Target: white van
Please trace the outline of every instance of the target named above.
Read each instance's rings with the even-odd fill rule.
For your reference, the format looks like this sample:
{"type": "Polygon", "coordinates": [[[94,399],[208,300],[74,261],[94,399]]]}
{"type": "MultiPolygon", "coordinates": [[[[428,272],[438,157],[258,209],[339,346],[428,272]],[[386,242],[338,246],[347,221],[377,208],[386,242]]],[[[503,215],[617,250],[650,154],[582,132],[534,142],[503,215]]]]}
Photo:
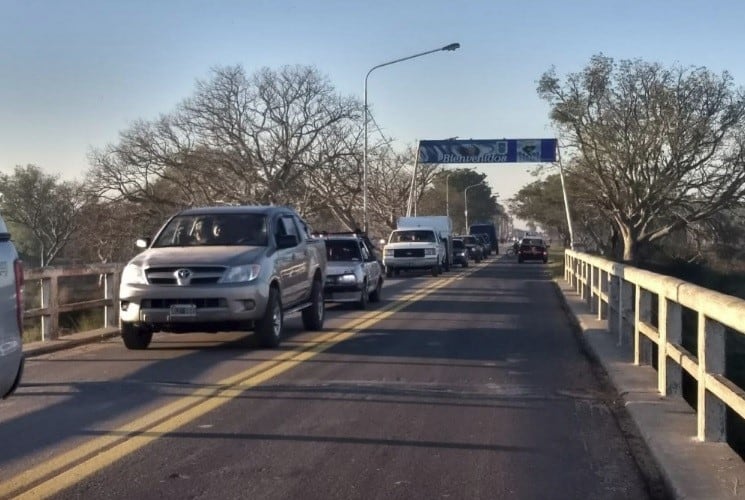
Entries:
{"type": "Polygon", "coordinates": [[[22,346],[23,300],[23,267],[2,217],[0,217],[0,398],[5,398],[15,391],[20,381],[24,362],[22,346]]]}

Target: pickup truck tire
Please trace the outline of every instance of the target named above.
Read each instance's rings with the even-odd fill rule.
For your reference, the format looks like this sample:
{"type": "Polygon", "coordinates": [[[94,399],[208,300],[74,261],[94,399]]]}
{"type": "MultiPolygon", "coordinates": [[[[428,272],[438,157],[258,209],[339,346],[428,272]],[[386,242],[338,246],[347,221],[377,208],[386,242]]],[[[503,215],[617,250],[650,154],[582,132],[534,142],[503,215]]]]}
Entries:
{"type": "Polygon", "coordinates": [[[121,323],[121,337],[126,348],[132,350],[142,350],[147,349],[152,339],[153,332],[150,329],[130,323],[121,323]]]}
{"type": "Polygon", "coordinates": [[[382,288],[383,282],[382,278],[378,278],[377,284],[375,290],[371,293],[369,298],[371,302],[380,302],[382,297],[382,288]]]}
{"type": "Polygon", "coordinates": [[[314,279],[311,291],[311,305],[302,311],[302,319],[304,327],[307,330],[314,331],[321,330],[323,327],[325,312],[323,294],[323,287],[320,279],[314,279]]]}
{"type": "Polygon", "coordinates": [[[255,332],[258,342],[261,347],[272,348],[280,345],[283,327],[283,314],[281,300],[278,289],[273,285],[270,291],[266,309],[262,318],[256,322],[255,332]]]}
{"type": "Polygon", "coordinates": [[[367,308],[369,299],[368,283],[365,279],[360,295],[360,298],[356,304],[358,310],[364,310],[367,308]]]}

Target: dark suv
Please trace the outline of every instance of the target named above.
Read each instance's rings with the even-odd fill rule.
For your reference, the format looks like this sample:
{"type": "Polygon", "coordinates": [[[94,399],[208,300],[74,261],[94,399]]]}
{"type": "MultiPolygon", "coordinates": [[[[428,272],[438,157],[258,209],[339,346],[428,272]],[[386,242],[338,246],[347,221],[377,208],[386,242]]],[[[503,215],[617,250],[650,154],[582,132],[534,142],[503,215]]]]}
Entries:
{"type": "Polygon", "coordinates": [[[483,255],[483,259],[491,255],[491,243],[490,239],[488,235],[484,233],[477,233],[472,235],[481,243],[483,255]]]}
{"type": "Polygon", "coordinates": [[[484,258],[483,247],[482,243],[476,236],[472,235],[461,235],[456,237],[463,240],[465,246],[466,246],[468,257],[478,263],[484,258]]]}
{"type": "Polygon", "coordinates": [[[465,268],[468,267],[468,250],[463,240],[459,237],[452,238],[453,252],[453,264],[458,264],[465,268]]]}
{"type": "Polygon", "coordinates": [[[548,247],[542,238],[524,238],[520,243],[518,250],[518,262],[521,263],[527,260],[542,260],[545,264],[548,260],[548,247]]]}

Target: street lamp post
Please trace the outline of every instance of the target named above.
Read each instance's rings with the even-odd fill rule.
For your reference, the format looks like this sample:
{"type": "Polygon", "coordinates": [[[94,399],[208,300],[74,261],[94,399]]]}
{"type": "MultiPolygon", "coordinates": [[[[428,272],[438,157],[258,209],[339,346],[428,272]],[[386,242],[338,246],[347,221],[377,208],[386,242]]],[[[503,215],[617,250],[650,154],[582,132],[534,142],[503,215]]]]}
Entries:
{"type": "Polygon", "coordinates": [[[397,59],[380,64],[373,67],[367,72],[364,83],[364,138],[363,161],[363,220],[364,232],[366,233],[368,229],[367,200],[367,161],[368,139],[368,79],[371,73],[376,69],[422,56],[441,51],[453,51],[461,47],[459,43],[452,43],[443,47],[419,53],[409,56],[397,59]]]}
{"type": "Polygon", "coordinates": [[[446,216],[450,217],[449,216],[449,178],[451,174],[447,174],[446,177],[446,216]]]}
{"type": "Polygon", "coordinates": [[[480,185],[484,184],[484,180],[480,182],[466,187],[464,191],[464,195],[465,217],[465,228],[464,232],[467,232],[469,227],[468,224],[468,210],[467,193],[469,189],[480,185]]]}

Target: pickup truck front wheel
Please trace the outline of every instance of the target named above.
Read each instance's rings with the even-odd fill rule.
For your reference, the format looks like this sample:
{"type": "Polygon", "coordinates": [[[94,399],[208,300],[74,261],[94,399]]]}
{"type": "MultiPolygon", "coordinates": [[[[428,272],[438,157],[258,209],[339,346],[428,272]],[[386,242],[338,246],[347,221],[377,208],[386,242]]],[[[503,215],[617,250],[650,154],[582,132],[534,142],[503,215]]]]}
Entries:
{"type": "Polygon", "coordinates": [[[121,323],[121,336],[126,348],[132,350],[142,350],[147,349],[152,339],[153,332],[150,329],[130,323],[121,323]]]}
{"type": "Polygon", "coordinates": [[[323,297],[323,287],[320,279],[314,279],[311,292],[311,305],[302,311],[302,317],[304,328],[307,330],[314,331],[321,330],[323,327],[325,313],[325,309],[323,297]]]}
{"type": "Polygon", "coordinates": [[[269,348],[276,347],[280,344],[283,325],[283,314],[281,301],[277,287],[271,287],[266,310],[263,317],[257,322],[255,332],[257,338],[260,346],[269,348]]]}

